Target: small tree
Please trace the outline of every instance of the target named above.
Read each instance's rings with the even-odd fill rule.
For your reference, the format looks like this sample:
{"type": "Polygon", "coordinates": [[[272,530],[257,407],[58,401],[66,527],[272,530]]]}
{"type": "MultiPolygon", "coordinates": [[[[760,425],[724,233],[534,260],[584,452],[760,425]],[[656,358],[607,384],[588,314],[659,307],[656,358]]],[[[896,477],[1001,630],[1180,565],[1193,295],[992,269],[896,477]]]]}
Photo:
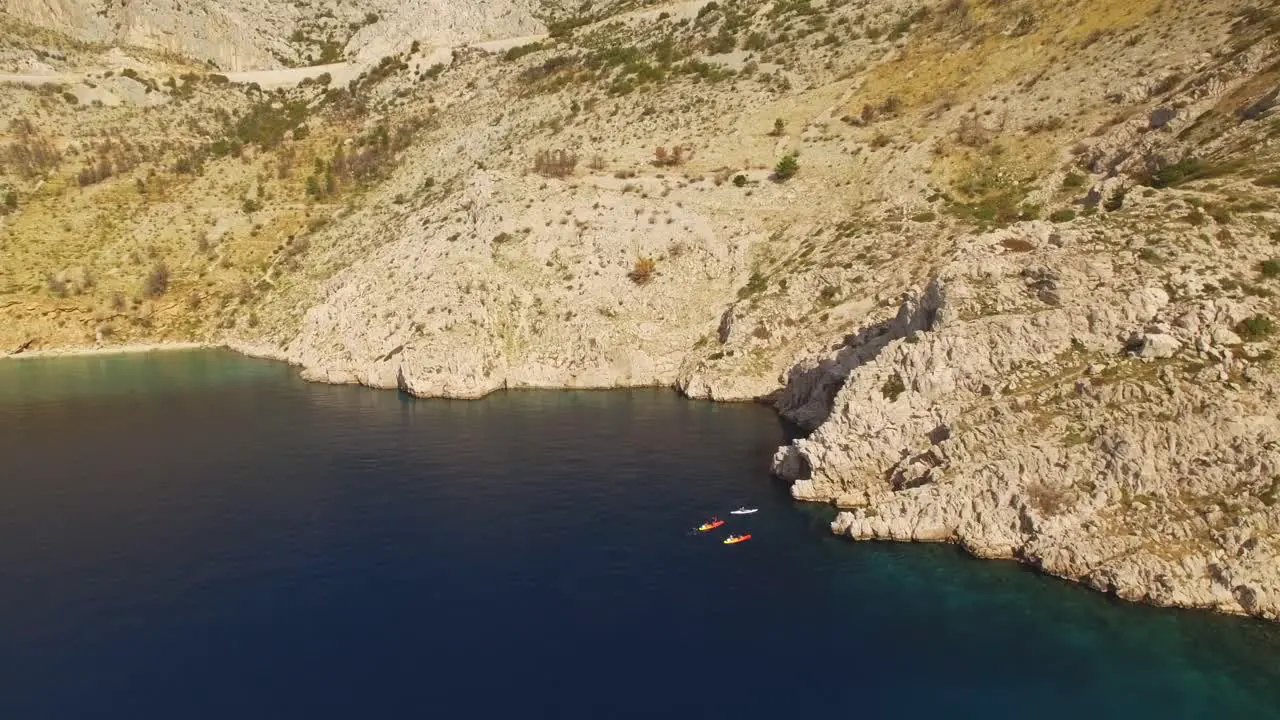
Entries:
{"type": "Polygon", "coordinates": [[[777,182],[784,182],[792,178],[798,172],[799,168],[798,162],[794,155],[786,155],[776,164],[774,172],[774,177],[777,182]]]}

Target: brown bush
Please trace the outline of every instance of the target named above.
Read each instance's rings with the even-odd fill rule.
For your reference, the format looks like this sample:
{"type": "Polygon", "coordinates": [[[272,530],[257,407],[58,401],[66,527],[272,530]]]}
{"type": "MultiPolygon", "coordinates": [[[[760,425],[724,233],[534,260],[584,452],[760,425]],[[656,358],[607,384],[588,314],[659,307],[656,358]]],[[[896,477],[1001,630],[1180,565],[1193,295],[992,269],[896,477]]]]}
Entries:
{"type": "Polygon", "coordinates": [[[683,145],[676,145],[669,150],[664,146],[660,146],[655,149],[655,157],[652,164],[661,167],[680,166],[693,156],[693,150],[683,145]]]}
{"type": "Polygon", "coordinates": [[[653,259],[646,257],[638,258],[633,268],[628,275],[629,279],[637,285],[644,285],[651,281],[656,271],[656,263],[653,259]]]}
{"type": "Polygon", "coordinates": [[[961,120],[955,131],[955,137],[957,142],[968,147],[979,148],[986,146],[997,135],[1003,130],[1005,122],[1003,116],[994,128],[989,128],[975,115],[965,115],[961,120]]]}
{"type": "Polygon", "coordinates": [[[1069,493],[1063,488],[1046,484],[1042,482],[1037,482],[1027,487],[1028,498],[1032,507],[1045,516],[1051,516],[1059,514],[1072,503],[1069,493]]]}
{"type": "Polygon", "coordinates": [[[66,281],[51,274],[46,276],[46,284],[51,293],[60,298],[66,298],[69,293],[69,287],[66,281]]]}
{"type": "Polygon", "coordinates": [[[154,267],[152,271],[147,278],[144,289],[147,296],[153,298],[159,297],[165,294],[169,288],[170,278],[170,271],[165,263],[159,262],[154,267]]]}
{"type": "Polygon", "coordinates": [[[563,149],[539,151],[535,156],[534,169],[536,173],[549,177],[562,178],[571,175],[576,167],[578,159],[576,154],[563,149]]]}

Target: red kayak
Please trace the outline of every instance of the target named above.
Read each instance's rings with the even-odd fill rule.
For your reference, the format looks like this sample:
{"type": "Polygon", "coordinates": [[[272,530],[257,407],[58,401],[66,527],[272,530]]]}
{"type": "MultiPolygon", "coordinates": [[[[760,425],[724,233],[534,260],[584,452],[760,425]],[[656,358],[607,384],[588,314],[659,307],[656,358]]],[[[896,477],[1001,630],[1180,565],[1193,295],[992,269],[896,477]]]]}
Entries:
{"type": "Polygon", "coordinates": [[[711,520],[703,524],[697,528],[700,532],[706,532],[720,527],[724,525],[725,521],[713,517],[711,520]]]}
{"type": "Polygon", "coordinates": [[[738,544],[750,540],[753,536],[750,534],[740,536],[732,535],[726,538],[723,542],[725,544],[738,544]]]}

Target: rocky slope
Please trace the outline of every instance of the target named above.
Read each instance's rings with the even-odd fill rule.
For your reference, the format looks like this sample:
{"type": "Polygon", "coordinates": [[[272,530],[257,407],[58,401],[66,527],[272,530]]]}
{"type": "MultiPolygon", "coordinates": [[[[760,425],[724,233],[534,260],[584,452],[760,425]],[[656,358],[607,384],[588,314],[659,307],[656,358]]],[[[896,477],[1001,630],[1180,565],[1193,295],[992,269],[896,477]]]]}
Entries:
{"type": "Polygon", "coordinates": [[[375,0],[354,4],[310,2],[271,3],[260,0],[221,0],[188,4],[177,0],[144,0],[140,2],[115,2],[111,0],[7,0],[0,11],[17,21],[54,31],[87,43],[130,46],[164,51],[206,62],[220,71],[264,70],[311,63],[332,62],[346,58],[375,62],[385,55],[406,50],[412,42],[445,47],[472,41],[536,34],[545,28],[533,15],[538,8],[532,0],[505,0],[501,2],[460,2],[456,0],[414,0],[406,3],[375,0]]]}
{"type": "Polygon", "coordinates": [[[1274,332],[1277,277],[1280,14],[1245,3],[840,0],[700,1],[653,5],[639,2],[367,5],[331,17],[304,3],[258,25],[225,55],[184,45],[185,61],[138,37],[117,48],[82,43],[74,22],[0,14],[0,73],[66,73],[55,83],[0,86],[0,343],[7,350],[199,340],[293,362],[311,379],[400,388],[415,395],[474,398],[503,387],[676,386],[691,397],[768,401],[811,434],[778,452],[774,468],[799,498],[841,506],[833,531],[856,538],[958,542],[984,557],[1012,557],[1134,600],[1278,617],[1274,332]],[[210,72],[207,59],[229,68],[349,60],[276,84],[210,72]]]}

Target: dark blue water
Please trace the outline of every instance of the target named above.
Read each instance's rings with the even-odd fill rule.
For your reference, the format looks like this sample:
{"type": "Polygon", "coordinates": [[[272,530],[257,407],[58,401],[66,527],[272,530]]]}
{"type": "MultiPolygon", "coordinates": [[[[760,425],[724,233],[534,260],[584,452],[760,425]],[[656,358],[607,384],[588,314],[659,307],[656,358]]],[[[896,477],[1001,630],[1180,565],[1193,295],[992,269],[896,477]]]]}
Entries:
{"type": "Polygon", "coordinates": [[[784,431],[766,408],[689,402],[665,391],[504,393],[479,402],[419,401],[390,392],[302,383],[285,367],[214,352],[0,363],[0,719],[405,718],[645,718],[697,714],[739,718],[819,717],[920,718],[1268,718],[1280,716],[1280,631],[1266,623],[1127,605],[1008,564],[972,560],[947,547],[849,543],[827,535],[823,509],[794,505],[764,470],[784,431]],[[742,503],[762,510],[725,528],[756,535],[735,547],[688,531],[704,518],[742,503]]]}

